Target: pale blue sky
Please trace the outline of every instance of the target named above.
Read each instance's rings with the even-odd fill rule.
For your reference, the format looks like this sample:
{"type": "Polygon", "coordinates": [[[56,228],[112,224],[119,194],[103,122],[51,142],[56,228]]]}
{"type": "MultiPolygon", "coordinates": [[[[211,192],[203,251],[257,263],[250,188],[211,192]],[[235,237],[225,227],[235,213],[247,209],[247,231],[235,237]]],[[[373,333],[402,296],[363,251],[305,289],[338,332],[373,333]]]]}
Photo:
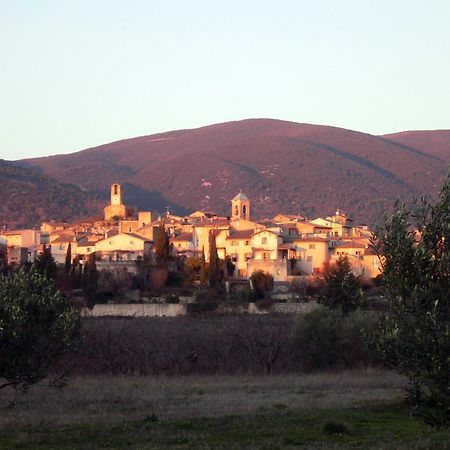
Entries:
{"type": "Polygon", "coordinates": [[[450,2],[446,0],[291,0],[162,1],[142,0],[0,0],[0,158],[9,159],[70,152],[124,138],[245,118],[266,117],[337,126],[379,134],[404,130],[450,128],[450,2]]]}

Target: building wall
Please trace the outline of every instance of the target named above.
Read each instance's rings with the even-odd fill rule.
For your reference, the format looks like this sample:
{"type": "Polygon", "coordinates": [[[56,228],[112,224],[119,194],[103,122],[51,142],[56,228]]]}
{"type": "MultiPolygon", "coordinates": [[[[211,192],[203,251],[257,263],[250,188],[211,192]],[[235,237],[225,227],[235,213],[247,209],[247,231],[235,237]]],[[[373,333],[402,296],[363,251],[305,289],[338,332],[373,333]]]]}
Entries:
{"type": "Polygon", "coordinates": [[[272,275],[275,282],[283,282],[287,281],[288,277],[288,260],[257,260],[253,259],[248,261],[247,266],[247,274],[249,278],[255,271],[261,270],[272,275]]]}
{"type": "Polygon", "coordinates": [[[252,258],[252,252],[251,239],[250,238],[246,239],[227,239],[225,242],[227,256],[229,256],[235,266],[234,276],[241,277],[247,277],[247,265],[248,261],[252,258]]]}
{"type": "Polygon", "coordinates": [[[124,219],[126,215],[126,209],[125,205],[109,205],[104,208],[104,219],[107,221],[112,219],[116,217],[124,219]]]}
{"type": "Polygon", "coordinates": [[[13,232],[7,232],[1,236],[7,241],[8,246],[28,247],[40,244],[40,233],[38,230],[28,229],[21,230],[17,230],[13,232]]]}
{"type": "Polygon", "coordinates": [[[304,273],[308,275],[315,273],[321,273],[330,259],[328,244],[328,241],[319,242],[321,241],[295,241],[297,263],[297,267],[304,273]]]}
{"type": "Polygon", "coordinates": [[[252,236],[251,240],[251,244],[253,251],[253,259],[260,260],[278,260],[278,245],[282,243],[282,238],[276,234],[269,231],[264,230],[252,236]]]}

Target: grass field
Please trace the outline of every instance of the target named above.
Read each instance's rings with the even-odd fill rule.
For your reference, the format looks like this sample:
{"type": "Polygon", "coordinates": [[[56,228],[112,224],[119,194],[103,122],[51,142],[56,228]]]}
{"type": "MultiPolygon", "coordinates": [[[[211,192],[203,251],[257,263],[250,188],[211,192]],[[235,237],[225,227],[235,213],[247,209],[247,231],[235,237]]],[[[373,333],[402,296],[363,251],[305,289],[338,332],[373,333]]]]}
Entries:
{"type": "Polygon", "coordinates": [[[13,391],[0,390],[0,449],[167,449],[171,448],[210,449],[353,448],[371,448],[400,449],[420,448],[441,449],[450,448],[450,430],[435,431],[412,418],[403,402],[405,380],[396,374],[375,370],[359,370],[336,373],[307,375],[288,375],[257,377],[248,375],[200,377],[83,377],[71,379],[68,386],[61,391],[39,386],[24,394],[15,395],[13,391]]]}

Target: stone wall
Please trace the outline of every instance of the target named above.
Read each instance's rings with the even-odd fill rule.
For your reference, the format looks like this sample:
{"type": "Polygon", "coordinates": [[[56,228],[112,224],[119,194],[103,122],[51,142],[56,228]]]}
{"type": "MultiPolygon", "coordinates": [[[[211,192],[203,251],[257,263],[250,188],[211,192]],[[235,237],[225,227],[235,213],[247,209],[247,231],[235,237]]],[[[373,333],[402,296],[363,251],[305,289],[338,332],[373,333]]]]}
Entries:
{"type": "Polygon", "coordinates": [[[315,308],[317,308],[318,304],[311,302],[306,303],[275,303],[272,307],[272,312],[287,314],[301,314],[309,312],[315,308]]]}
{"type": "MultiPolygon", "coordinates": [[[[117,316],[120,317],[168,317],[183,316],[188,314],[189,308],[189,304],[166,304],[157,303],[153,304],[96,304],[92,310],[84,307],[81,312],[83,317],[117,316]]],[[[240,305],[218,305],[210,310],[205,312],[216,314],[266,314],[270,313],[295,314],[300,314],[311,311],[313,308],[317,307],[317,303],[276,303],[272,305],[270,309],[260,309],[253,303],[240,305]]]]}
{"type": "Polygon", "coordinates": [[[182,304],[96,304],[92,310],[85,308],[82,311],[82,316],[86,317],[111,316],[149,317],[173,317],[187,314],[187,306],[182,304]]]}

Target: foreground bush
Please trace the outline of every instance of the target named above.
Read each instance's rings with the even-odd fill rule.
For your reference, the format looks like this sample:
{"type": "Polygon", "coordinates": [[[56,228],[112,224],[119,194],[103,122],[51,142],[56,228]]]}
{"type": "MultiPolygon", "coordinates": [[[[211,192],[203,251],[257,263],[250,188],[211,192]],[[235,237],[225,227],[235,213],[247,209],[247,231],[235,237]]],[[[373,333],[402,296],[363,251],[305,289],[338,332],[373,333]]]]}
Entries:
{"type": "Polygon", "coordinates": [[[291,349],[298,359],[302,369],[310,371],[334,368],[344,368],[368,365],[375,362],[373,355],[370,350],[365,337],[374,326],[376,322],[376,314],[367,312],[355,312],[343,317],[339,310],[332,310],[325,307],[319,307],[299,317],[294,327],[290,340],[291,349]]]}
{"type": "Polygon", "coordinates": [[[0,387],[13,386],[19,386],[26,387],[37,382],[46,376],[50,368],[56,364],[62,356],[72,349],[80,328],[80,321],[78,315],[73,309],[68,299],[55,290],[54,283],[33,269],[29,271],[22,270],[9,277],[0,276],[0,387]]]}
{"type": "Polygon", "coordinates": [[[384,226],[378,228],[374,237],[374,247],[383,264],[382,280],[388,303],[388,311],[384,314],[378,330],[376,342],[379,351],[385,362],[407,376],[410,381],[409,395],[417,413],[430,423],[435,425],[450,424],[450,418],[450,215],[450,176],[442,189],[439,200],[434,206],[424,201],[417,205],[414,212],[408,211],[405,206],[398,203],[392,216],[386,219],[384,226]]]}

